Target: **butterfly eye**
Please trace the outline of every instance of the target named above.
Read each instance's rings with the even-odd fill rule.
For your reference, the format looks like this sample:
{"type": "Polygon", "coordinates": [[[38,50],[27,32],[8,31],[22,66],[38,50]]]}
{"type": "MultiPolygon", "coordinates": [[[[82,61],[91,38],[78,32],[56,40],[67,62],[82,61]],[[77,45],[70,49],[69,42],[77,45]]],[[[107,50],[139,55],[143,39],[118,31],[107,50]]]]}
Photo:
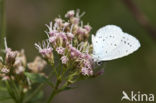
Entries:
{"type": "Polygon", "coordinates": [[[97,66],[98,64],[99,66],[103,63],[101,62],[97,62],[97,66]]]}

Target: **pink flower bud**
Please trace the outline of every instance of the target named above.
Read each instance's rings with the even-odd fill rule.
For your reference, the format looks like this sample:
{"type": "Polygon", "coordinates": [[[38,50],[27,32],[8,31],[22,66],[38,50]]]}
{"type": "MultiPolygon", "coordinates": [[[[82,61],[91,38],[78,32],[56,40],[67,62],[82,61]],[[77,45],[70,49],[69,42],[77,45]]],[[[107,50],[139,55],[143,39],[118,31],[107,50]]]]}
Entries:
{"type": "Polygon", "coordinates": [[[15,60],[17,53],[16,51],[13,51],[9,48],[7,48],[6,51],[6,63],[10,65],[12,65],[15,61],[15,60]]]}
{"type": "Polygon", "coordinates": [[[52,36],[56,36],[58,32],[55,30],[53,30],[49,32],[49,35],[52,36]]]}
{"type": "Polygon", "coordinates": [[[87,54],[89,53],[84,54],[84,52],[81,56],[81,58],[83,58],[87,60],[92,61],[92,59],[91,55],[87,54]]]}
{"type": "Polygon", "coordinates": [[[66,41],[67,39],[67,37],[65,33],[63,32],[61,32],[57,35],[60,37],[64,40],[66,41]]]}
{"type": "Polygon", "coordinates": [[[76,25],[79,24],[80,18],[76,17],[73,17],[71,21],[71,23],[76,24],[76,25]]]}
{"type": "Polygon", "coordinates": [[[74,35],[72,33],[68,32],[67,35],[68,38],[70,39],[74,38],[74,35]]]}
{"type": "Polygon", "coordinates": [[[4,73],[9,73],[10,71],[10,70],[4,67],[4,68],[1,69],[1,72],[4,73]]]}
{"type": "Polygon", "coordinates": [[[73,52],[71,52],[71,57],[74,57],[75,55],[75,53],[73,52]]]}
{"type": "Polygon", "coordinates": [[[64,28],[66,28],[71,24],[68,22],[66,22],[63,24],[64,28]]]}
{"type": "Polygon", "coordinates": [[[56,36],[51,36],[53,37],[49,37],[49,41],[50,43],[54,43],[56,40],[57,39],[56,36]]]}
{"type": "Polygon", "coordinates": [[[85,75],[89,76],[93,75],[93,70],[85,67],[82,67],[81,70],[82,75],[84,75],[85,77],[85,75]]]}
{"type": "Polygon", "coordinates": [[[74,16],[75,14],[74,10],[69,10],[71,11],[68,11],[65,15],[66,18],[70,18],[74,16]]]}
{"type": "Polygon", "coordinates": [[[69,49],[71,52],[71,57],[73,55],[78,57],[79,56],[81,55],[81,52],[77,49],[71,45],[69,45],[69,49]]]}
{"type": "Polygon", "coordinates": [[[65,51],[65,48],[61,47],[57,47],[56,49],[57,53],[63,55],[65,51]]]}
{"type": "Polygon", "coordinates": [[[44,57],[47,58],[51,58],[51,57],[53,53],[52,54],[53,49],[54,48],[50,47],[50,45],[49,41],[48,41],[45,42],[43,42],[42,46],[39,44],[35,43],[36,48],[38,49],[40,54],[44,57]],[[46,42],[47,42],[47,46],[46,43],[46,42]]]}
{"type": "Polygon", "coordinates": [[[86,29],[86,31],[90,32],[92,28],[91,27],[90,25],[86,25],[85,24],[84,29],[86,29]]]}
{"type": "Polygon", "coordinates": [[[86,30],[81,27],[79,27],[77,31],[78,34],[85,34],[86,32],[86,30]]]}
{"type": "Polygon", "coordinates": [[[62,56],[61,58],[62,64],[66,64],[68,62],[68,58],[66,56],[62,56]]]}
{"type": "Polygon", "coordinates": [[[57,25],[61,25],[63,22],[64,21],[60,18],[56,18],[55,21],[55,22],[57,25]]]}
{"type": "Polygon", "coordinates": [[[83,63],[85,67],[90,68],[91,68],[91,66],[90,61],[86,60],[85,59],[83,63]]]}
{"type": "Polygon", "coordinates": [[[41,49],[40,52],[40,53],[44,55],[49,54],[51,53],[53,49],[51,48],[43,48],[45,49],[41,49]]]}

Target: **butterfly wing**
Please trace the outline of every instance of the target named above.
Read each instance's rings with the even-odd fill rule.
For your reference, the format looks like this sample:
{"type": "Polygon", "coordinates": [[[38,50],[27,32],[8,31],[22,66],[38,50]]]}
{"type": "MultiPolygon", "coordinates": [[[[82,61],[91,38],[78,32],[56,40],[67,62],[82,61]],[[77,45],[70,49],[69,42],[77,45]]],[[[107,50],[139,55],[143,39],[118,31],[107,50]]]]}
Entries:
{"type": "Polygon", "coordinates": [[[110,33],[116,34],[114,33],[119,33],[123,32],[121,28],[115,25],[107,25],[101,28],[96,32],[96,36],[101,36],[106,37],[110,35],[110,33]],[[105,33],[105,34],[104,35],[104,33],[105,33]]]}
{"type": "Polygon", "coordinates": [[[123,33],[122,38],[120,41],[120,43],[115,47],[117,48],[114,48],[111,52],[107,53],[108,54],[100,58],[102,59],[99,60],[103,61],[106,61],[115,59],[123,57],[128,55],[132,53],[137,50],[140,46],[140,44],[138,40],[134,37],[130,35],[127,33],[123,33]]]}
{"type": "Polygon", "coordinates": [[[123,57],[128,55],[132,53],[137,50],[140,46],[140,44],[138,40],[134,37],[130,35],[127,33],[122,32],[122,30],[118,27],[113,25],[109,25],[104,27],[99,30],[98,31],[96,35],[92,40],[93,46],[93,57],[95,61],[107,61],[123,57]],[[106,40],[103,40],[104,39],[106,40]]]}
{"type": "Polygon", "coordinates": [[[107,55],[107,53],[109,53],[114,49],[116,48],[116,44],[117,46],[120,42],[121,38],[122,37],[118,35],[122,35],[123,32],[122,31],[119,27],[113,25],[110,25],[103,27],[97,31],[96,36],[94,36],[92,35],[93,52],[93,56],[94,60],[102,60],[104,56],[105,58],[107,55]]]}

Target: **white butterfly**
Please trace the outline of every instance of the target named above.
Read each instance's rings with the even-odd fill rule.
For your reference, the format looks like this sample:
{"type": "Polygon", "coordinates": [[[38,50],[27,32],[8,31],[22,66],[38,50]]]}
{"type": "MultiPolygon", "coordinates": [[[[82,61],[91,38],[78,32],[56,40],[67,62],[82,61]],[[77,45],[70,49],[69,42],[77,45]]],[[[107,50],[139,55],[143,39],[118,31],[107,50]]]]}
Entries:
{"type": "Polygon", "coordinates": [[[93,52],[93,57],[94,61],[100,62],[101,61],[107,61],[112,60],[126,56],[132,53],[137,50],[140,46],[140,44],[138,40],[134,37],[128,34],[129,33],[124,33],[120,27],[113,25],[108,25],[101,28],[97,31],[96,36],[92,35],[93,52]]]}

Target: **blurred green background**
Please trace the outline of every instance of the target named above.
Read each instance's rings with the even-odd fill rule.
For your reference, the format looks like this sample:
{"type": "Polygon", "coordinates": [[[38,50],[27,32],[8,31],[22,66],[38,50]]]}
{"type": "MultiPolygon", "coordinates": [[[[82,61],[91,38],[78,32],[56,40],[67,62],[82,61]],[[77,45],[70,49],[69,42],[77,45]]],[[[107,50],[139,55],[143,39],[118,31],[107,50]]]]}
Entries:
{"type": "MultiPolygon", "coordinates": [[[[103,75],[95,79],[86,80],[76,84],[79,88],[70,91],[64,92],[56,96],[53,103],[121,103],[122,91],[125,90],[128,94],[131,91],[139,91],[142,93],[154,93],[156,96],[156,43],[142,27],[138,24],[136,20],[131,13],[123,3],[119,0],[7,0],[6,7],[7,5],[7,33],[8,45],[14,49],[19,49],[24,48],[29,61],[33,60],[33,59],[38,53],[34,47],[34,43],[42,40],[46,38],[44,31],[46,30],[45,24],[52,20],[60,14],[62,18],[67,11],[73,9],[79,9],[86,12],[86,15],[82,18],[85,23],[89,23],[93,28],[91,33],[95,34],[96,30],[105,25],[110,24],[114,24],[120,26],[124,31],[129,33],[136,37],[140,40],[141,44],[141,48],[136,52],[126,57],[112,61],[108,62],[105,66],[105,71],[103,75]]],[[[153,25],[156,26],[156,0],[134,0],[135,2],[148,18],[153,25]]],[[[47,96],[48,94],[48,89],[49,88],[45,89],[47,96]]],[[[127,101],[122,101],[124,103],[127,101]]]]}

